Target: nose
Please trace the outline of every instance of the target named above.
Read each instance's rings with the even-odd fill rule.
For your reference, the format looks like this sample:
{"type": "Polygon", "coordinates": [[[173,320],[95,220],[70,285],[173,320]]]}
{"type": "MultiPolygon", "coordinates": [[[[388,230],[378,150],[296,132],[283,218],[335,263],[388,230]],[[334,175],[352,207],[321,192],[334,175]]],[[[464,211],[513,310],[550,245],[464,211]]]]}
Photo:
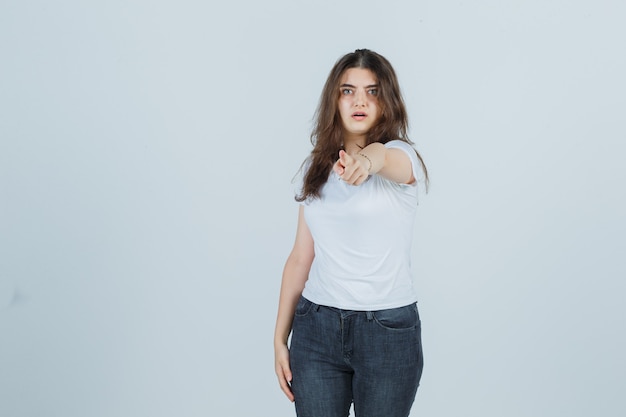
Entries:
{"type": "Polygon", "coordinates": [[[361,90],[357,90],[355,94],[354,106],[355,105],[357,107],[364,106],[367,102],[365,94],[367,94],[365,92],[361,90]]]}

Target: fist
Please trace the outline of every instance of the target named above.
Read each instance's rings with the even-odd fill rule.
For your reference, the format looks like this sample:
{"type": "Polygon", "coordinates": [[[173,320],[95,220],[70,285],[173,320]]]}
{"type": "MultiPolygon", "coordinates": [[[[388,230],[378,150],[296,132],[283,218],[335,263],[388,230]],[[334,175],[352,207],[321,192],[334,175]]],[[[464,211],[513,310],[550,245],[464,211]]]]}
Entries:
{"type": "Polygon", "coordinates": [[[364,157],[356,155],[350,155],[343,150],[339,150],[339,158],[332,168],[343,181],[351,185],[361,185],[368,177],[369,173],[367,168],[368,164],[364,157]]]}

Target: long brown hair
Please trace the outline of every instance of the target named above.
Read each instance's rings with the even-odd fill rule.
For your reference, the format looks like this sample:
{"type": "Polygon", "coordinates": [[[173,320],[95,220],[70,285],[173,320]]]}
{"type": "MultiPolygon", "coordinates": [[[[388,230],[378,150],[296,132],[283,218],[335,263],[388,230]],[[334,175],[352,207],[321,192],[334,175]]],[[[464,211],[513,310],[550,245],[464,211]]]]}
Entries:
{"type": "MultiPolygon", "coordinates": [[[[378,121],[368,132],[366,140],[366,146],[375,142],[385,143],[391,140],[398,139],[413,145],[407,135],[408,127],[408,117],[400,90],[396,74],[388,60],[379,54],[367,49],[358,49],[341,57],[332,68],[325,83],[315,115],[315,122],[311,137],[311,141],[314,147],[311,153],[309,166],[305,175],[301,194],[296,196],[296,200],[301,202],[311,197],[319,198],[321,189],[328,179],[329,173],[337,159],[339,150],[342,149],[343,127],[338,110],[339,88],[342,76],[347,69],[354,68],[359,68],[371,70],[377,79],[378,87],[378,101],[381,111],[378,121]]],[[[428,182],[428,173],[421,157],[416,151],[423,168],[427,184],[428,182]]]]}

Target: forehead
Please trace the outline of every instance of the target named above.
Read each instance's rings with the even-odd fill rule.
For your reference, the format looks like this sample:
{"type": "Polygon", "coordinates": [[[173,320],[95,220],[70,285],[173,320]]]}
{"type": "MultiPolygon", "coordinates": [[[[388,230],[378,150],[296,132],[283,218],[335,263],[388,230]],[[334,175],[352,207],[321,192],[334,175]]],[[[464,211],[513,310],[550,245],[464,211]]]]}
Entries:
{"type": "Polygon", "coordinates": [[[371,70],[363,68],[348,68],[342,75],[341,79],[340,84],[348,84],[356,86],[363,85],[372,85],[377,84],[377,79],[375,75],[371,70]]]}

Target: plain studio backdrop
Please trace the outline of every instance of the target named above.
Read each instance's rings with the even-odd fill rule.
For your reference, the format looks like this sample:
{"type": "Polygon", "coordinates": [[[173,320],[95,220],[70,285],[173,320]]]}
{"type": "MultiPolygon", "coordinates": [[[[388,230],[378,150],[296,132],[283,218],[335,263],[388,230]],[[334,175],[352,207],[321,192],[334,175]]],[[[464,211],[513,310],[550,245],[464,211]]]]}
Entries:
{"type": "Polygon", "coordinates": [[[626,56],[624,50],[626,7],[622,1],[340,1],[82,1],[4,0],[0,6],[0,411],[1,417],[294,416],[293,407],[279,391],[273,368],[273,329],[282,268],[293,243],[297,210],[291,180],[310,149],[312,118],[325,78],[338,57],[357,48],[370,48],[386,56],[396,68],[410,115],[411,135],[431,171],[431,191],[421,197],[416,226],[413,263],[423,325],[425,369],[412,416],[534,417],[539,416],[623,416],[626,366],[625,252],[626,56]]]}

